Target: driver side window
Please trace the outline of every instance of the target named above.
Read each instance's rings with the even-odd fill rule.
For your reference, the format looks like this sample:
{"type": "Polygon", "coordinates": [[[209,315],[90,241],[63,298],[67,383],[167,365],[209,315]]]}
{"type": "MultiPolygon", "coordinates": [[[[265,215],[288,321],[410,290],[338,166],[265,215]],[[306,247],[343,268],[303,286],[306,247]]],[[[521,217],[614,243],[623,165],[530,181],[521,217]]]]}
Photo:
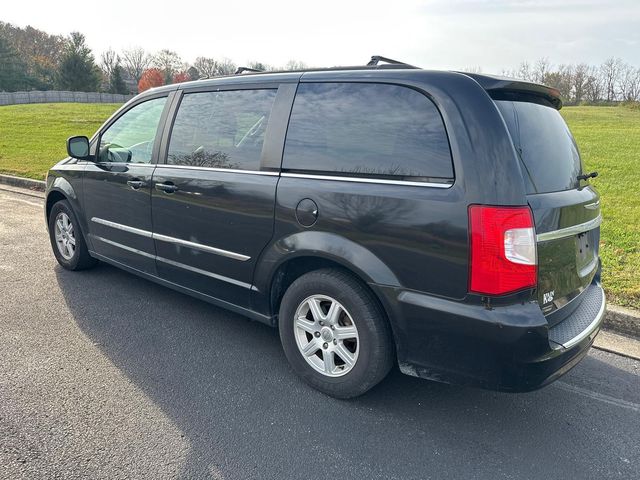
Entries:
{"type": "Polygon", "coordinates": [[[146,101],[130,109],[119,118],[101,135],[99,153],[99,162],[138,163],[151,163],[153,146],[158,126],[166,101],[166,96],[146,101]]]}

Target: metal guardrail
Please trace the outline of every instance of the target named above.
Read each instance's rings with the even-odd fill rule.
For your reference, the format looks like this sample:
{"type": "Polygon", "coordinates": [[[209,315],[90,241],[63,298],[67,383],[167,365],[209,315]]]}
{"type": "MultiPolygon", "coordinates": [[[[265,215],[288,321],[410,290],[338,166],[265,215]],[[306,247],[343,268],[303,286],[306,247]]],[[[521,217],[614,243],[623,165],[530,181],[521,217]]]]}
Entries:
{"type": "Polygon", "coordinates": [[[128,95],[107,93],[89,92],[57,91],[50,90],[47,91],[9,92],[0,92],[0,105],[26,104],[39,103],[125,103],[135,95],[128,95]]]}

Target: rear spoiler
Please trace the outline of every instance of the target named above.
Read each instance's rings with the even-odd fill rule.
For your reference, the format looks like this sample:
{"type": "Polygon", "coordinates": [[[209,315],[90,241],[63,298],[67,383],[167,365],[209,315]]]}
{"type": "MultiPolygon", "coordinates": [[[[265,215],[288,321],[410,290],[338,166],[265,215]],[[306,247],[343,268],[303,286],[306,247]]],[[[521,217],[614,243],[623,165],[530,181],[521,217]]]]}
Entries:
{"type": "Polygon", "coordinates": [[[507,77],[493,76],[463,72],[459,72],[472,78],[478,82],[494,100],[517,100],[530,101],[538,103],[546,103],[559,111],[562,107],[562,102],[559,91],[557,89],[543,85],[507,77]]]}

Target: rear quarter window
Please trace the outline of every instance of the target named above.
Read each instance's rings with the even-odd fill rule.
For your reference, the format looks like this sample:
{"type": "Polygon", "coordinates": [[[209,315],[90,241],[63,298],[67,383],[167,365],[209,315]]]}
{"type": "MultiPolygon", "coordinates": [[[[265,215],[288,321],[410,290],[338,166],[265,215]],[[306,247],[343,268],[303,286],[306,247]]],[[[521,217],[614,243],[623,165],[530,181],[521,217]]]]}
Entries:
{"type": "Polygon", "coordinates": [[[454,176],[448,139],[440,113],[428,97],[410,88],[386,84],[348,83],[301,83],[298,88],[288,128],[283,163],[284,170],[323,173],[339,175],[423,181],[450,181],[454,176]]]}
{"type": "Polygon", "coordinates": [[[576,142],[564,120],[556,109],[542,104],[520,101],[497,100],[496,103],[506,124],[515,147],[521,159],[525,181],[529,193],[545,193],[573,189],[579,186],[578,176],[582,173],[582,162],[576,142]]]}

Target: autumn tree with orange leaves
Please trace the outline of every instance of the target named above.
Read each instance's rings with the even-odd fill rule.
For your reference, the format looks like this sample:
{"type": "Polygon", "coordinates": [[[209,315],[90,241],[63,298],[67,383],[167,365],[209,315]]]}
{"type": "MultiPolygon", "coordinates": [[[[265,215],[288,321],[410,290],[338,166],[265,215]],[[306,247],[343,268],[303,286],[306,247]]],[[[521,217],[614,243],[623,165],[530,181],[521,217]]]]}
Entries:
{"type": "Polygon", "coordinates": [[[155,68],[151,68],[144,71],[142,75],[138,84],[138,90],[140,93],[149,89],[152,88],[164,85],[165,84],[164,77],[163,73],[159,69],[155,68]]]}

